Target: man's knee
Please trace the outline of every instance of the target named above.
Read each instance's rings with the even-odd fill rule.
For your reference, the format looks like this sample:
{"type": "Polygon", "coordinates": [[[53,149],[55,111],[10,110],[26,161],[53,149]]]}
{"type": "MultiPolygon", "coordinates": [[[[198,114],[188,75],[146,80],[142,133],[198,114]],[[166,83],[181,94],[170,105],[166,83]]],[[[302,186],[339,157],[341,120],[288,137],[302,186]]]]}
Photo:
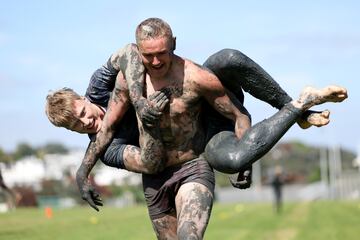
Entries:
{"type": "Polygon", "coordinates": [[[223,49],[219,51],[219,55],[224,57],[225,58],[229,59],[238,58],[243,58],[245,55],[238,50],[234,49],[224,48],[226,49],[223,49]]]}
{"type": "Polygon", "coordinates": [[[233,174],[238,172],[240,168],[240,161],[243,160],[243,156],[244,152],[243,148],[238,147],[240,142],[232,131],[222,131],[212,137],[206,146],[205,151],[205,158],[213,168],[219,171],[224,173],[233,174]]]}
{"type": "Polygon", "coordinates": [[[152,220],[152,225],[158,239],[178,239],[177,236],[177,222],[176,217],[171,214],[167,215],[165,215],[165,216],[158,219],[156,219],[152,220]]]}

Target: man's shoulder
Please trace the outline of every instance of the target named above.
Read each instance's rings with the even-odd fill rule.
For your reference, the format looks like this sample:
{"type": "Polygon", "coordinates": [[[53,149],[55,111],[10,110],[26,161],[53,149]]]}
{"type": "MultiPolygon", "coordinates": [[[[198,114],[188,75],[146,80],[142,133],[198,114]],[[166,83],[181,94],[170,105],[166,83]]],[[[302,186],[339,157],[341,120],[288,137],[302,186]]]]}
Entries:
{"type": "Polygon", "coordinates": [[[115,69],[118,70],[120,69],[120,59],[125,58],[126,58],[132,54],[137,53],[138,53],[138,49],[137,45],[133,43],[128,43],[130,44],[127,44],[123,47],[119,49],[112,54],[110,58],[110,62],[115,69]]]}
{"type": "Polygon", "coordinates": [[[191,78],[192,81],[200,82],[204,80],[208,80],[212,78],[217,78],[214,73],[207,68],[193,61],[188,59],[184,59],[185,73],[186,76],[190,78],[191,78]]]}
{"type": "Polygon", "coordinates": [[[207,74],[212,74],[212,72],[207,68],[199,64],[192,60],[185,58],[181,58],[180,56],[180,58],[183,63],[182,63],[184,67],[185,73],[185,74],[189,73],[190,74],[197,73],[202,74],[200,73],[207,74]]]}
{"type": "Polygon", "coordinates": [[[190,70],[199,70],[204,69],[202,68],[204,67],[199,64],[189,59],[185,58],[181,58],[184,62],[185,69],[190,70]]]}
{"type": "Polygon", "coordinates": [[[113,57],[116,56],[114,57],[119,57],[124,56],[130,53],[137,52],[138,52],[138,48],[136,44],[132,43],[128,43],[130,44],[127,44],[123,47],[117,50],[113,55],[113,57]]]}

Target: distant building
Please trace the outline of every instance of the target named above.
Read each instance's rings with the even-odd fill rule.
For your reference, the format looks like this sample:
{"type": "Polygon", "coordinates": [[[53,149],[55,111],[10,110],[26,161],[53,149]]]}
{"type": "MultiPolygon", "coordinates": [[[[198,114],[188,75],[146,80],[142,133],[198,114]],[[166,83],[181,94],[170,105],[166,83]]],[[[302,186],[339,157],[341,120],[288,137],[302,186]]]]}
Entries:
{"type": "MultiPolygon", "coordinates": [[[[25,157],[9,167],[4,169],[3,176],[7,183],[10,187],[17,186],[31,186],[38,190],[42,179],[50,179],[61,180],[66,178],[65,174],[70,172],[70,175],[75,176],[77,170],[80,165],[85,153],[85,150],[74,150],[66,154],[46,154],[42,160],[34,156],[25,157]]],[[[127,184],[139,184],[141,181],[141,175],[124,170],[109,167],[104,165],[100,160],[93,172],[95,173],[95,180],[98,185],[107,185],[111,184],[122,185],[125,180],[127,184]]]]}

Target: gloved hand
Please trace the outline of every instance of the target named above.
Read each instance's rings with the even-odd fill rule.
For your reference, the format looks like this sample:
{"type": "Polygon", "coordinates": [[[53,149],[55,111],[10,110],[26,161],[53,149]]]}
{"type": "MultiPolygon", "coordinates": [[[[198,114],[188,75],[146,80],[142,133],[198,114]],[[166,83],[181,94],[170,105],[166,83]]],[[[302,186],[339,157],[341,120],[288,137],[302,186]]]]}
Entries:
{"type": "Polygon", "coordinates": [[[236,181],[229,177],[229,179],[233,187],[241,189],[246,189],[250,187],[252,182],[252,164],[249,168],[242,170],[239,173],[236,181]]]}
{"type": "Polygon", "coordinates": [[[165,88],[155,92],[149,96],[149,99],[145,99],[139,100],[139,101],[136,105],[137,112],[141,121],[145,127],[150,127],[148,128],[154,127],[156,123],[159,119],[162,114],[162,112],[168,103],[170,97],[170,93],[169,89],[165,88]]]}
{"type": "Polygon", "coordinates": [[[102,200],[100,196],[100,195],[90,183],[91,182],[87,179],[81,180],[77,178],[77,183],[82,199],[88,202],[89,205],[97,211],[99,211],[99,208],[96,206],[103,206],[102,200]]]}

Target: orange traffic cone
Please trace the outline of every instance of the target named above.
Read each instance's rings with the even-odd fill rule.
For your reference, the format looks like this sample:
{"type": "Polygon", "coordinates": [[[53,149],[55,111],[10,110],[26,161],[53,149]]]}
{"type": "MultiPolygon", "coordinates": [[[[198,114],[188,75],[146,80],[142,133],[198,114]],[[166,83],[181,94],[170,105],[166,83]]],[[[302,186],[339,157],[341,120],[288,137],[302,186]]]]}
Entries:
{"type": "Polygon", "coordinates": [[[44,212],[45,210],[45,216],[47,219],[51,219],[53,216],[53,212],[51,207],[45,207],[44,212]]]}

